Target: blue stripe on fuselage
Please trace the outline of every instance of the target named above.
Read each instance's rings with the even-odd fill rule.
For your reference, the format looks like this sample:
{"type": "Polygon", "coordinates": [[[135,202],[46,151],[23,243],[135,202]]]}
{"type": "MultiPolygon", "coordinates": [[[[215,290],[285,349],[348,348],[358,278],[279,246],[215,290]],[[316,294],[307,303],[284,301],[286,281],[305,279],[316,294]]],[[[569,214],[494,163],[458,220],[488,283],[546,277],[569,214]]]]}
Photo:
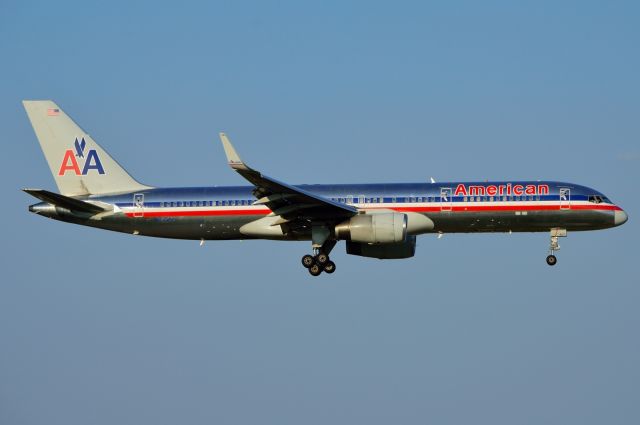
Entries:
{"type": "MultiPolygon", "coordinates": [[[[297,185],[302,189],[327,198],[344,198],[353,197],[354,202],[358,202],[358,197],[382,197],[384,203],[398,202],[396,203],[413,202],[410,198],[423,197],[433,197],[435,202],[440,201],[441,188],[451,188],[452,194],[460,183],[468,186],[497,186],[510,184],[514,185],[549,185],[549,195],[540,195],[540,200],[558,200],[560,188],[571,188],[571,200],[586,200],[589,195],[606,196],[600,192],[585,186],[562,182],[546,181],[504,181],[502,182],[457,182],[423,183],[358,184],[310,185],[297,185]]],[[[154,205],[161,206],[160,202],[211,201],[240,200],[255,200],[252,193],[254,188],[250,186],[228,186],[224,187],[194,187],[172,188],[158,188],[150,189],[135,193],[143,193],[145,197],[144,201],[146,206],[153,207],[154,205]]],[[[92,196],[90,198],[124,206],[132,206],[132,193],[107,196],[92,196]]],[[[463,202],[463,196],[452,196],[452,202],[463,202]]]]}

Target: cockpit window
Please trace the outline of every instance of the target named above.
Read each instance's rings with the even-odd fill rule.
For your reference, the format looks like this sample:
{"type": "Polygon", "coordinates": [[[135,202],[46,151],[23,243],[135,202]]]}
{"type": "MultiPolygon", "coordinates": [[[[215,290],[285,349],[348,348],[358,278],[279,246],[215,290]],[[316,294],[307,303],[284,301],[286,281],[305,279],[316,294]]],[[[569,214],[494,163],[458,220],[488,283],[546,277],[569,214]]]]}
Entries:
{"type": "Polygon", "coordinates": [[[609,202],[608,199],[602,196],[598,195],[591,195],[588,197],[588,201],[592,203],[598,204],[604,202],[609,202]]]}

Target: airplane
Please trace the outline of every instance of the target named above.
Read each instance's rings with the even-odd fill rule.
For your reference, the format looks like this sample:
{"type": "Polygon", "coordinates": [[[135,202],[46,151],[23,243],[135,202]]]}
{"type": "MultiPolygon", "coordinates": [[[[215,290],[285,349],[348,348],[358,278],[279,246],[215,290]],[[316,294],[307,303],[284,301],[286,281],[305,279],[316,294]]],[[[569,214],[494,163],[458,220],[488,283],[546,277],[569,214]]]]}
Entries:
{"type": "Polygon", "coordinates": [[[347,254],[378,259],[401,259],[413,257],[416,249],[416,236],[425,234],[496,232],[549,232],[550,241],[547,264],[553,266],[558,262],[554,253],[560,249],[558,239],[567,236],[568,232],[604,229],[622,225],[629,219],[624,210],[602,193],[582,185],[552,181],[440,182],[373,184],[291,185],[265,175],[244,163],[224,132],[219,134],[229,166],[249,182],[249,186],[159,188],[138,183],[88,134],[51,100],[27,100],[23,103],[60,193],[39,189],[22,189],[42,202],[29,206],[29,211],[55,220],[136,235],[203,241],[257,239],[311,242],[313,254],[303,255],[301,262],[312,276],[335,272],[336,266],[329,256],[338,241],[345,241],[347,254]]]}

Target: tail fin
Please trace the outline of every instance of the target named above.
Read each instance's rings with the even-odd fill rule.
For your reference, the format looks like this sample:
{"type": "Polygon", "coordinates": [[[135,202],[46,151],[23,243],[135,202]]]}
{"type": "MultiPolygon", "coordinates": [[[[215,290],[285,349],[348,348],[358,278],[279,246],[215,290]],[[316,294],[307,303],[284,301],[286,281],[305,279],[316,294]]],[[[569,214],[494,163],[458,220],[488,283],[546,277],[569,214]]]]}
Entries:
{"type": "Polygon", "coordinates": [[[127,192],[149,189],[151,187],[140,184],[134,179],[62,110],[51,100],[32,101],[24,101],[23,103],[59,190],[64,195],[70,196],[127,192]]]}

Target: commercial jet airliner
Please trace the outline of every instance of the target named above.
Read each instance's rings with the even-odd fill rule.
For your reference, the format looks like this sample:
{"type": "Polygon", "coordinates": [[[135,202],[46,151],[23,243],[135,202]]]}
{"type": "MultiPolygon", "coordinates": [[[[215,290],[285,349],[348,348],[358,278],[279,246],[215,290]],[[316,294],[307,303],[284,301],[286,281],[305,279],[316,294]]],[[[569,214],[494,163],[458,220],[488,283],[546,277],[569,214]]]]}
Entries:
{"type": "Polygon", "coordinates": [[[61,221],[132,234],[157,237],[200,240],[266,239],[292,241],[311,241],[313,255],[302,256],[302,264],[312,276],[335,272],[337,265],[328,257],[338,241],[345,240],[347,254],[380,259],[400,259],[414,256],[417,236],[423,234],[490,232],[550,232],[550,245],[546,261],[551,267],[557,263],[555,251],[559,250],[558,238],[567,236],[567,232],[603,229],[621,225],[627,221],[627,214],[602,193],[582,185],[552,181],[451,182],[371,184],[291,185],[267,176],[245,164],[223,132],[220,137],[229,165],[249,182],[250,186],[158,188],[141,184],[133,178],[59,107],[50,100],[23,102],[60,193],[39,189],[23,189],[42,202],[29,206],[31,212],[61,221]]]}

